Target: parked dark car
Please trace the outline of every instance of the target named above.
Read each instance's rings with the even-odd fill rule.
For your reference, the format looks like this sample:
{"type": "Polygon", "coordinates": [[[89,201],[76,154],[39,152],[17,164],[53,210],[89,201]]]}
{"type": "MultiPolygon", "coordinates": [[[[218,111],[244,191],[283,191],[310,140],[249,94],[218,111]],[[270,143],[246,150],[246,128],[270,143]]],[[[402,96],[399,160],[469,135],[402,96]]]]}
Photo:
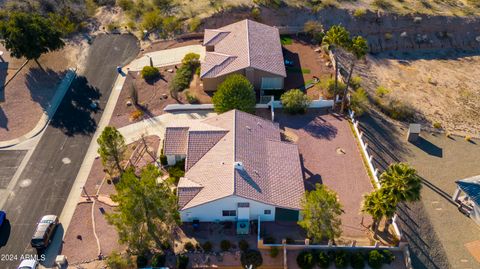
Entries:
{"type": "Polygon", "coordinates": [[[0,227],[2,226],[6,218],[6,213],[4,211],[0,211],[0,227]]]}
{"type": "Polygon", "coordinates": [[[42,218],[38,223],[35,231],[32,237],[31,242],[31,246],[37,249],[43,249],[47,248],[51,241],[53,237],[55,231],[58,224],[58,217],[54,215],[47,215],[42,217],[42,218]]]}

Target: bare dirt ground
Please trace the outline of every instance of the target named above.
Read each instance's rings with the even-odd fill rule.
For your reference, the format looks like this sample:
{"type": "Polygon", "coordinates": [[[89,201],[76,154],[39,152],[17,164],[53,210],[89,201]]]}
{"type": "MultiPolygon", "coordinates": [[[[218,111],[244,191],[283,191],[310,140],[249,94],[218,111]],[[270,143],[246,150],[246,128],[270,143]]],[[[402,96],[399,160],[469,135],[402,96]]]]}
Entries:
{"type": "Polygon", "coordinates": [[[367,64],[359,68],[362,77],[364,86],[371,96],[375,96],[375,91],[378,86],[382,86],[388,89],[390,95],[412,105],[417,112],[417,119],[428,127],[432,127],[433,123],[440,123],[445,130],[463,135],[480,136],[480,69],[476,68],[480,65],[480,56],[461,54],[444,51],[439,52],[393,55],[382,54],[368,57],[367,64]]]}
{"type": "Polygon", "coordinates": [[[0,58],[0,81],[2,85],[11,79],[3,91],[0,91],[3,102],[0,105],[0,141],[10,140],[18,137],[24,135],[35,127],[42,114],[51,104],[51,99],[56,92],[56,88],[69,67],[82,67],[86,50],[81,42],[73,42],[66,45],[64,49],[46,54],[41,56],[38,61],[39,65],[34,61],[30,61],[15,75],[26,60],[13,58],[9,54],[4,47],[0,45],[0,50],[4,52],[3,61],[0,58]]]}

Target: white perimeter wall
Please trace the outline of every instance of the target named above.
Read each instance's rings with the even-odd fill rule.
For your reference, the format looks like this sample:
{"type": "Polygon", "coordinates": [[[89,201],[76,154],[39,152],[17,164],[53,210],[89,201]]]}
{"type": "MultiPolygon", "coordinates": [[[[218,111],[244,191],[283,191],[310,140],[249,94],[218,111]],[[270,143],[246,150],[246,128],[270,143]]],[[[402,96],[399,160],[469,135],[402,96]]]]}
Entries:
{"type": "Polygon", "coordinates": [[[238,211],[236,216],[222,217],[222,210],[233,210],[237,211],[237,203],[242,202],[246,202],[250,203],[250,220],[257,220],[260,215],[262,221],[274,221],[275,217],[275,207],[248,199],[236,196],[230,196],[195,207],[183,210],[180,211],[181,220],[184,222],[190,222],[194,219],[204,222],[227,221],[237,221],[238,211]],[[271,215],[264,215],[264,210],[271,210],[271,215]]]}

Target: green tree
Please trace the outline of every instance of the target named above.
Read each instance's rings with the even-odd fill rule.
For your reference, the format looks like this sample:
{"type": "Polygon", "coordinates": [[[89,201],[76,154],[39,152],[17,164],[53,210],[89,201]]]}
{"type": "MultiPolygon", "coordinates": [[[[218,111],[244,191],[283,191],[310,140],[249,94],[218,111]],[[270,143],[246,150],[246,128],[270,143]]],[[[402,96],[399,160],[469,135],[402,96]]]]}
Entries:
{"type": "Polygon", "coordinates": [[[341,227],[341,221],[340,217],[343,212],[342,205],[339,203],[336,192],[330,190],[325,186],[321,184],[316,184],[316,189],[311,191],[307,191],[302,201],[302,211],[303,219],[297,223],[306,230],[309,237],[313,238],[313,240],[318,242],[325,238],[333,240],[341,235],[342,230],[341,227]]]}
{"type": "Polygon", "coordinates": [[[410,202],[419,201],[421,198],[421,194],[422,182],[415,169],[411,167],[405,163],[396,163],[390,165],[380,176],[380,181],[382,188],[386,190],[389,194],[393,196],[400,202],[410,202]]]}
{"type": "Polygon", "coordinates": [[[212,101],[214,105],[214,108],[217,113],[223,113],[232,109],[236,109],[250,113],[254,113],[255,111],[256,99],[254,90],[253,85],[249,82],[247,78],[239,74],[234,74],[228,76],[218,87],[216,91],[213,96],[212,101]]]}
{"type": "Polygon", "coordinates": [[[358,88],[355,92],[352,93],[350,101],[350,105],[351,109],[355,112],[355,115],[361,116],[365,111],[368,101],[368,99],[366,91],[362,88],[358,88]]]}
{"type": "Polygon", "coordinates": [[[286,92],[281,95],[281,100],[283,107],[285,111],[291,114],[295,114],[300,113],[302,114],[306,112],[311,102],[307,95],[298,89],[293,89],[286,92]]]}
{"type": "MultiPolygon", "coordinates": [[[[344,97],[348,94],[348,89],[351,83],[351,80],[355,65],[357,61],[363,59],[366,55],[367,54],[369,49],[368,45],[367,40],[360,36],[357,36],[353,38],[348,46],[347,50],[351,52],[354,56],[353,60],[352,61],[346,85],[343,95],[344,97]]],[[[346,98],[343,98],[341,108],[341,112],[343,112],[345,105],[346,98]]]]}
{"type": "Polygon", "coordinates": [[[111,196],[112,200],[118,204],[113,213],[107,215],[107,219],[110,224],[114,225],[119,235],[119,242],[127,244],[130,250],[135,254],[142,254],[153,248],[162,249],[163,242],[173,240],[173,231],[176,226],[180,224],[179,215],[177,209],[177,200],[169,185],[165,182],[158,184],[157,179],[162,174],[156,166],[150,164],[142,169],[140,177],[135,174],[135,168],[131,167],[126,170],[118,184],[115,185],[117,194],[111,196]]]}
{"type": "Polygon", "coordinates": [[[121,161],[125,159],[125,155],[126,147],[124,139],[120,132],[116,128],[111,126],[107,126],[100,135],[97,140],[99,147],[98,152],[102,160],[103,165],[112,177],[116,172],[123,173],[123,169],[121,166],[121,161]]]}
{"type": "Polygon", "coordinates": [[[381,188],[368,194],[364,195],[361,211],[368,214],[372,216],[373,222],[372,227],[374,231],[374,239],[377,234],[380,221],[384,218],[388,219],[393,217],[395,213],[397,204],[397,199],[391,195],[382,188],[381,188]]]}
{"type": "Polygon", "coordinates": [[[346,48],[350,42],[350,33],[342,26],[338,25],[334,25],[328,30],[323,38],[322,43],[326,44],[333,53],[335,62],[335,92],[337,92],[338,86],[338,75],[339,71],[338,66],[338,60],[336,56],[335,50],[339,48],[346,48]]]}
{"type": "Polygon", "coordinates": [[[9,50],[12,56],[18,58],[24,57],[29,60],[37,60],[42,54],[60,49],[64,47],[64,43],[61,38],[62,34],[60,30],[56,27],[54,25],[51,20],[35,13],[11,12],[7,20],[0,22],[0,37],[4,39],[2,42],[7,50],[9,50]]]}

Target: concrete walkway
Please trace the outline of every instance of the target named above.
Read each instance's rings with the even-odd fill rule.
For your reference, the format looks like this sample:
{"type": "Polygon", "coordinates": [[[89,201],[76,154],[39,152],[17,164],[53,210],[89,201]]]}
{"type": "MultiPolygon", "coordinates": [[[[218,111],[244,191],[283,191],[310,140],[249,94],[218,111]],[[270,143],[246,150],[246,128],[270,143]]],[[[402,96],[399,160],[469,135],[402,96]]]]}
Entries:
{"type": "Polygon", "coordinates": [[[152,61],[154,66],[157,67],[169,66],[173,65],[180,64],[184,56],[188,53],[195,53],[200,55],[200,59],[203,60],[205,56],[205,48],[201,45],[190,45],[181,47],[163,50],[147,53],[140,58],[136,59],[129,64],[130,71],[137,71],[141,70],[145,66],[150,66],[150,58],[152,61]]]}

